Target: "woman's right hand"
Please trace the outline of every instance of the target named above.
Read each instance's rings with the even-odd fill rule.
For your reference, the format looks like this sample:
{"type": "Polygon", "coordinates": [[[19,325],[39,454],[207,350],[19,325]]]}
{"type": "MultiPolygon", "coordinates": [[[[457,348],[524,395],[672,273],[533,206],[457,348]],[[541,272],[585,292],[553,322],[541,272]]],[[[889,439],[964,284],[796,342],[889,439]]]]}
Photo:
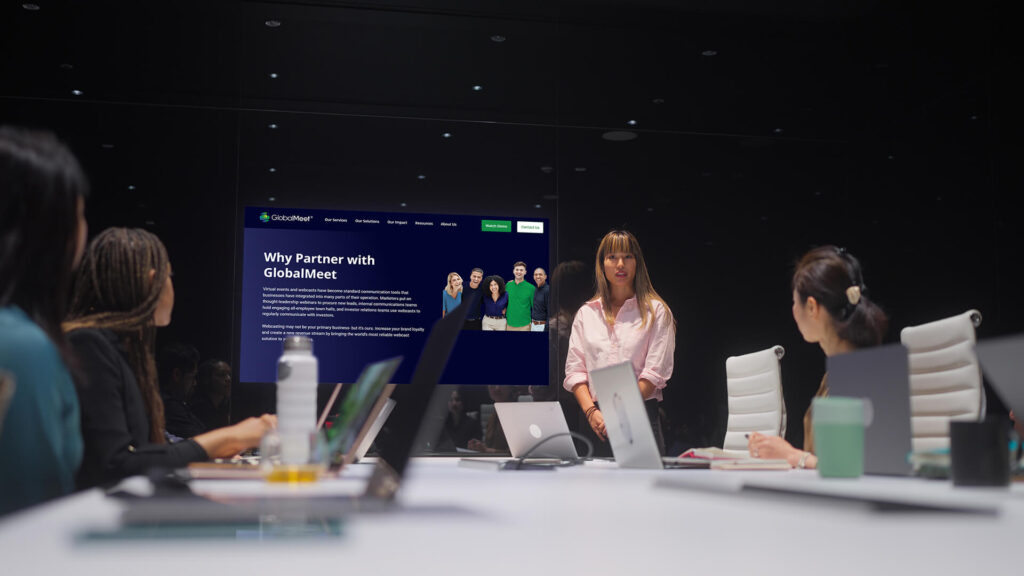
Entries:
{"type": "Polygon", "coordinates": [[[600,410],[594,409],[587,418],[588,422],[595,433],[602,441],[607,441],[607,435],[605,423],[603,416],[600,410]]]}
{"type": "Polygon", "coordinates": [[[266,432],[276,427],[276,416],[264,414],[260,417],[251,417],[230,426],[213,430],[195,437],[194,439],[206,452],[209,458],[230,458],[245,450],[259,446],[262,439],[266,432]]]}

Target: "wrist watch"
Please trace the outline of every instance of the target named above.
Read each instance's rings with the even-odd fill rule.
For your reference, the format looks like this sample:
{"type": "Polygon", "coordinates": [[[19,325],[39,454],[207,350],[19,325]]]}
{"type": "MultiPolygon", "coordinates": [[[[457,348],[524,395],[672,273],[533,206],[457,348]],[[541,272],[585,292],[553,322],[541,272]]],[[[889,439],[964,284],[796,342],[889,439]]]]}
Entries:
{"type": "Polygon", "coordinates": [[[797,464],[797,468],[801,469],[805,469],[806,465],[806,461],[810,455],[810,452],[804,451],[801,456],[797,464]]]}

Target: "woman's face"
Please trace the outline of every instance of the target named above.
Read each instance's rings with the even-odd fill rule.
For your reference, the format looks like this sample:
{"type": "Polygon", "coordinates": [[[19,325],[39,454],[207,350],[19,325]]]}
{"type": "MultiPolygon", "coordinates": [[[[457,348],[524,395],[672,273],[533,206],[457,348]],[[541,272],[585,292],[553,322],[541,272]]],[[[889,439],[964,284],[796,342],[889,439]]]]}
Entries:
{"type": "Polygon", "coordinates": [[[794,319],[801,334],[806,342],[813,343],[819,341],[821,336],[821,329],[814,313],[818,309],[817,302],[810,296],[806,301],[802,302],[798,292],[794,289],[793,296],[792,311],[794,319]]]}
{"type": "Polygon", "coordinates": [[[463,284],[462,278],[458,275],[454,275],[451,280],[451,285],[453,289],[457,291],[461,289],[463,284]]]}
{"type": "Polygon", "coordinates": [[[604,259],[604,272],[606,279],[611,286],[616,287],[633,287],[636,274],[636,260],[632,253],[625,252],[609,252],[604,259]]]}
{"type": "Polygon", "coordinates": [[[497,282],[498,281],[492,280],[489,285],[489,289],[492,295],[497,296],[499,293],[500,289],[497,282]]]}
{"type": "MultiPolygon", "coordinates": [[[[156,308],[154,312],[154,324],[158,327],[163,327],[170,324],[174,302],[174,290],[171,275],[170,267],[168,264],[168,273],[163,287],[160,293],[156,308]]],[[[155,270],[151,270],[151,278],[155,278],[155,270]]]]}

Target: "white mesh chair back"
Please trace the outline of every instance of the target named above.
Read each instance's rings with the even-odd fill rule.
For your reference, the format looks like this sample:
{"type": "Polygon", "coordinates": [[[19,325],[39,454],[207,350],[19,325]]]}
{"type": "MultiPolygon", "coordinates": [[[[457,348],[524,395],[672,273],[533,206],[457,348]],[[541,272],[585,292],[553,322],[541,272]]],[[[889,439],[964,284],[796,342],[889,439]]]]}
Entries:
{"type": "Polygon", "coordinates": [[[970,310],[962,314],[921,325],[903,328],[900,339],[909,352],[912,450],[918,452],[949,448],[949,421],[954,420],[978,420],[985,416],[985,398],[980,367],[974,348],[976,340],[975,328],[981,324],[981,314],[976,310],[970,310]]]}
{"type": "Polygon", "coordinates": [[[728,404],[729,416],[723,448],[727,450],[737,450],[746,451],[748,442],[746,435],[755,431],[767,435],[784,436],[786,428],[786,410],[782,392],[780,362],[785,353],[783,346],[775,346],[764,350],[740,356],[729,357],[726,361],[728,404]]]}

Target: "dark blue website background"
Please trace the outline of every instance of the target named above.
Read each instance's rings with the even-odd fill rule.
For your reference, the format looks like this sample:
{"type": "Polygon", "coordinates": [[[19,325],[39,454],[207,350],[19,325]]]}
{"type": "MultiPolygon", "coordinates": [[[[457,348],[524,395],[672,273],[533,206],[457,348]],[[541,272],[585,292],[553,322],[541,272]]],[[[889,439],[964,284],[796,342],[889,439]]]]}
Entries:
{"type": "MultiPolygon", "coordinates": [[[[468,286],[470,271],[476,266],[511,281],[513,265],[518,259],[527,263],[527,280],[532,282],[532,271],[539,266],[549,271],[549,231],[546,219],[356,212],[247,207],[245,211],[240,342],[240,381],[245,382],[275,382],[277,359],[281,353],[281,341],[261,341],[263,324],[366,326],[419,326],[425,332],[412,332],[408,338],[313,336],[321,382],[354,382],[365,364],[400,354],[405,358],[392,380],[398,384],[408,383],[430,329],[441,316],[442,292],[449,272],[458,272],[468,286]],[[282,316],[262,317],[263,287],[287,287],[374,290],[406,290],[419,308],[420,314],[344,312],[329,318],[282,316]],[[311,255],[336,256],[373,256],[375,265],[296,264],[294,256],[296,252],[311,255]],[[268,278],[263,275],[267,267],[297,271],[303,268],[337,272],[337,280],[268,278]],[[512,221],[512,232],[482,232],[482,219],[512,221]],[[260,222],[262,212],[278,216],[314,216],[311,222],[260,222]],[[515,232],[518,220],[544,223],[544,234],[515,232]],[[265,261],[264,253],[277,252],[294,257],[290,265],[265,261]],[[380,220],[380,224],[355,224],[355,218],[380,220]],[[348,218],[348,223],[326,223],[323,218],[348,218]],[[413,226],[415,220],[434,222],[433,227],[413,226]],[[407,221],[408,225],[388,225],[387,220],[407,221]],[[442,221],[458,224],[453,228],[439,226],[442,221]]],[[[442,379],[441,384],[548,385],[548,333],[462,331],[442,379]]]]}

